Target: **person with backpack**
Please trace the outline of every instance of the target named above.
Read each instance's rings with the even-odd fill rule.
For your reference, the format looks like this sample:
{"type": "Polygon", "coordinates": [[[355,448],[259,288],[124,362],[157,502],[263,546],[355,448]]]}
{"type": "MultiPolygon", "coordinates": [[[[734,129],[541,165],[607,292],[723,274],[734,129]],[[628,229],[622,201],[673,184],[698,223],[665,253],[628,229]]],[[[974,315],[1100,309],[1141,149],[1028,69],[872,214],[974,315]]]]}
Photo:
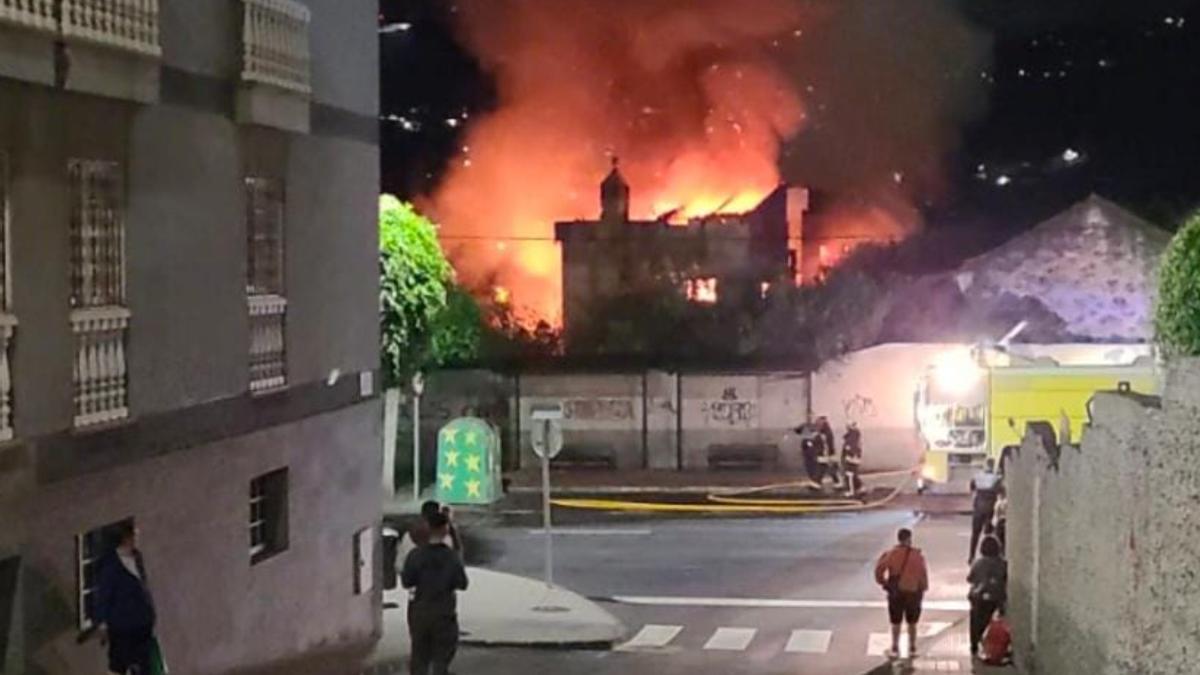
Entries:
{"type": "Polygon", "coordinates": [[[917,656],[917,627],[922,611],[923,597],[929,586],[927,564],[920,549],[913,547],[911,530],[902,527],[897,534],[898,544],[880,556],[875,568],[875,580],[887,593],[892,642],[887,654],[889,658],[897,658],[899,654],[901,623],[907,623],[909,638],[909,657],[917,656]]]}
{"type": "Polygon", "coordinates": [[[995,506],[1002,487],[1001,478],[995,471],[995,459],[987,458],[984,469],[974,476],[969,485],[973,498],[973,515],[968,564],[972,564],[975,559],[984,526],[991,523],[994,516],[995,506]]]}
{"type": "Polygon", "coordinates": [[[457,650],[459,635],[456,593],[468,589],[468,580],[461,559],[447,544],[450,522],[446,512],[438,510],[427,517],[428,536],[425,542],[406,556],[401,573],[401,584],[412,593],[408,608],[408,624],[411,642],[410,671],[413,675],[446,675],[457,650]]]}
{"type": "Polygon", "coordinates": [[[984,633],[997,612],[1003,610],[1007,599],[1007,563],[1000,555],[1001,548],[1000,543],[993,535],[984,538],[980,546],[980,557],[972,564],[967,580],[970,585],[968,599],[970,603],[970,648],[972,656],[977,656],[984,633]]]}

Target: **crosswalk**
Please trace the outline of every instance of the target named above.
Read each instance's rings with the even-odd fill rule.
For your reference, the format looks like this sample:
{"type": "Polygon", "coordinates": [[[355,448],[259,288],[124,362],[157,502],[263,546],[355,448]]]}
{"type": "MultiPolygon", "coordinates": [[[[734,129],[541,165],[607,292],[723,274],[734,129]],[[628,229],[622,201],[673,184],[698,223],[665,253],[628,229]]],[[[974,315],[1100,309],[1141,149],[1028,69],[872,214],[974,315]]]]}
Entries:
{"type": "MultiPolygon", "coordinates": [[[[699,649],[710,652],[744,652],[761,645],[769,649],[782,643],[781,654],[817,656],[828,654],[835,642],[835,631],[809,628],[785,630],[786,639],[776,630],[763,630],[748,626],[721,626],[714,629],[689,629],[683,625],[645,624],[629,640],[614,648],[621,652],[670,653],[684,651],[685,645],[702,645],[699,649]]],[[[922,657],[966,658],[969,654],[969,648],[962,636],[948,633],[951,622],[929,622],[920,625],[918,637],[922,657]]],[[[844,650],[851,644],[856,645],[852,650],[869,657],[883,657],[891,643],[890,633],[885,632],[872,632],[865,635],[837,634],[836,639],[844,650]]],[[[908,658],[907,639],[902,639],[902,656],[908,658]]]]}

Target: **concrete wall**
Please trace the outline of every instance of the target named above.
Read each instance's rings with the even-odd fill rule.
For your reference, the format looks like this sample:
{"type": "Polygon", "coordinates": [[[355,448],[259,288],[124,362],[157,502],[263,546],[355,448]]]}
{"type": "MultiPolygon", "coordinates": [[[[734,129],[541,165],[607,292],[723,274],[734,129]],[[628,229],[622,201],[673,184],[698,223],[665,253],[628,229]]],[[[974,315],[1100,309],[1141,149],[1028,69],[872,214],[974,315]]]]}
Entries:
{"type": "Polygon", "coordinates": [[[911,468],[919,462],[923,448],[915,426],[914,397],[919,379],[937,356],[952,348],[952,345],[930,344],[886,344],[859,351],[825,364],[813,375],[812,392],[812,414],[827,416],[835,430],[842,430],[850,420],[856,421],[863,433],[864,453],[864,467],[870,470],[895,470],[911,468]]]}
{"type": "Polygon", "coordinates": [[[174,671],[200,675],[269,662],[306,651],[370,641],[378,628],[378,594],[353,594],[352,536],[359,529],[378,525],[378,493],[380,405],[377,400],[293,424],[44,487],[34,497],[26,553],[29,658],[49,675],[102,671],[102,650],[93,643],[75,645],[76,534],[131,516],[137,520],[151,588],[158,605],[160,638],[174,671]],[[289,542],[287,550],[251,567],[247,524],[249,483],[252,478],[285,465],[289,470],[289,542]]]}
{"type": "Polygon", "coordinates": [[[1200,636],[1200,611],[1194,601],[1200,594],[1200,578],[1193,572],[1200,553],[1200,526],[1195,517],[1195,504],[1200,501],[1200,470],[1195,461],[1200,444],[1200,362],[1178,363],[1170,375],[1161,410],[1137,399],[1110,394],[1097,395],[1092,425],[1084,431],[1081,445],[1060,447],[1029,436],[1009,468],[1010,514],[1011,610],[1018,661],[1027,672],[1063,674],[1122,673],[1166,674],[1194,671],[1195,647],[1200,636]]]}
{"type": "Polygon", "coordinates": [[[793,442],[789,431],[806,420],[808,379],[804,373],[781,373],[747,374],[731,373],[707,375],[684,375],[682,384],[683,398],[682,432],[683,436],[684,468],[696,469],[707,468],[709,452],[714,446],[731,445],[775,446],[779,451],[783,466],[801,467],[798,444],[793,442]]]}

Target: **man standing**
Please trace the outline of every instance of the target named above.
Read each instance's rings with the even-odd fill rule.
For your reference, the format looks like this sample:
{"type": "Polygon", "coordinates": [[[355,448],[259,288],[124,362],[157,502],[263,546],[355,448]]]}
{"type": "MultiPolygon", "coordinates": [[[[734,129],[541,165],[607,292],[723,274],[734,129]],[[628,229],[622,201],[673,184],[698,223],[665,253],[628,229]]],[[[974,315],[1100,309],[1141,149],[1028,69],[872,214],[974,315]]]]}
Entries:
{"type": "Polygon", "coordinates": [[[806,422],[795,429],[795,433],[799,435],[804,466],[808,481],[813,487],[817,487],[822,479],[820,468],[820,452],[818,446],[819,438],[814,425],[810,422],[806,422]]]}
{"type": "Polygon", "coordinates": [[[925,560],[920,550],[912,546],[912,531],[904,527],[898,531],[898,544],[880,556],[875,569],[875,580],[887,593],[892,642],[887,657],[894,658],[899,656],[901,624],[907,622],[909,637],[909,658],[917,656],[917,626],[922,610],[923,595],[928,590],[928,572],[925,560]]]}
{"type": "Polygon", "coordinates": [[[116,547],[100,563],[98,569],[97,591],[94,617],[102,640],[107,642],[108,650],[109,672],[123,675],[149,675],[161,669],[157,643],[154,633],[156,618],[154,602],[148,588],[143,556],[137,547],[137,531],[131,522],[126,521],[115,526],[116,547]]]}
{"type": "Polygon", "coordinates": [[[985,525],[992,522],[996,504],[1001,487],[1001,478],[995,471],[995,462],[993,458],[988,458],[982,471],[978,472],[970,482],[970,491],[974,495],[973,504],[973,517],[968,564],[973,563],[978,549],[980,536],[985,525]]]}
{"type": "Polygon", "coordinates": [[[819,440],[818,447],[821,452],[820,462],[822,478],[817,481],[823,485],[825,475],[830,478],[835,488],[839,486],[840,482],[839,475],[840,463],[837,457],[837,449],[834,432],[826,416],[819,416],[816,422],[816,429],[819,440]]]}
{"type": "Polygon", "coordinates": [[[861,433],[855,422],[850,421],[843,438],[842,451],[843,470],[847,497],[855,497],[862,489],[862,482],[860,476],[861,463],[863,455],[861,433]]]}
{"type": "Polygon", "coordinates": [[[445,542],[449,534],[449,519],[443,511],[436,511],[427,517],[429,529],[428,542],[407,554],[401,574],[402,587],[413,591],[408,608],[408,620],[411,643],[410,672],[414,675],[447,675],[449,666],[457,650],[459,631],[456,608],[456,592],[467,589],[468,582],[461,559],[445,542]]]}

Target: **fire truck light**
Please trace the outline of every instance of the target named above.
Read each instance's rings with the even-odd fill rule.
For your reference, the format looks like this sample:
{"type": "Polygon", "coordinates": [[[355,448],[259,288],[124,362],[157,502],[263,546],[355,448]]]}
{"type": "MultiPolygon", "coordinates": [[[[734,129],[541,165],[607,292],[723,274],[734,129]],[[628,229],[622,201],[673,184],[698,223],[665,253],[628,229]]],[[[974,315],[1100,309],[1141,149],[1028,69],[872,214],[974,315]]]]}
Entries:
{"type": "Polygon", "coordinates": [[[979,381],[982,376],[983,372],[971,356],[969,350],[955,350],[944,354],[935,363],[935,377],[939,388],[948,393],[955,394],[964,394],[971,390],[979,381]]]}

